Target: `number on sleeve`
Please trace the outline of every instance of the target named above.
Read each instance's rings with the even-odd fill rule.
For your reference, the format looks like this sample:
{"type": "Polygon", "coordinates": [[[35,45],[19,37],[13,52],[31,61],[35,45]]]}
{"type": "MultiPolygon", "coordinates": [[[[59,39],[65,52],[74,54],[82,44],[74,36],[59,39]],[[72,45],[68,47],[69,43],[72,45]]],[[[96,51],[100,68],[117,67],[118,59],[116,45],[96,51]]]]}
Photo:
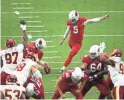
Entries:
{"type": "Polygon", "coordinates": [[[78,34],[78,26],[74,26],[73,28],[73,32],[74,34],[78,34]]]}
{"type": "Polygon", "coordinates": [[[18,71],[22,71],[26,64],[27,63],[22,63],[18,65],[16,69],[18,71]]]}
{"type": "Polygon", "coordinates": [[[65,73],[67,79],[68,78],[70,77],[69,73],[65,73]]]}

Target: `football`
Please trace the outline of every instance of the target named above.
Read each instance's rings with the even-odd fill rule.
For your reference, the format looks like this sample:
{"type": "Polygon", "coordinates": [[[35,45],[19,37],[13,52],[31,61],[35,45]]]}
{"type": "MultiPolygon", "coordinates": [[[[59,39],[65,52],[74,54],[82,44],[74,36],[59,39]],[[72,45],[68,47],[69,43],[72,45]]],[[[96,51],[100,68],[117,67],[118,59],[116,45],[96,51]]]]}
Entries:
{"type": "Polygon", "coordinates": [[[47,63],[45,63],[44,66],[44,70],[46,74],[50,74],[51,70],[50,65],[47,63]]]}

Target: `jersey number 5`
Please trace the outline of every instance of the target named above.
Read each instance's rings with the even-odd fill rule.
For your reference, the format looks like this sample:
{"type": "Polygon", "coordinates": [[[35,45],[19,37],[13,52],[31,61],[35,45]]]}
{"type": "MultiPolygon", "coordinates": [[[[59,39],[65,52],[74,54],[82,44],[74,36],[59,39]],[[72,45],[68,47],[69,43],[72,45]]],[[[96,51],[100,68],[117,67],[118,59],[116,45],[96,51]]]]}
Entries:
{"type": "Polygon", "coordinates": [[[74,34],[78,34],[78,26],[74,26],[73,28],[73,32],[74,34]]]}

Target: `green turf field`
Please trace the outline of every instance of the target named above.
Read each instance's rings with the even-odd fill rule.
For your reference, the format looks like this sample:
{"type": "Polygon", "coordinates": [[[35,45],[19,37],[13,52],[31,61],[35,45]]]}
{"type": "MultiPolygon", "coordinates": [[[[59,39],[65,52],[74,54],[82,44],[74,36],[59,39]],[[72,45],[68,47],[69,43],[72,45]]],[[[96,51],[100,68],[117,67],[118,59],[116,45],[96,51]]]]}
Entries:
{"type": "MultiPolygon", "coordinates": [[[[45,94],[47,99],[50,99],[52,96],[51,91],[52,93],[55,89],[55,83],[56,79],[60,76],[59,70],[61,66],[62,68],[63,63],[67,57],[68,53],[69,53],[68,40],[66,40],[64,44],[60,46],[59,44],[62,37],[66,29],[66,21],[68,18],[68,13],[69,11],[74,9],[80,12],[80,16],[84,16],[88,18],[98,17],[102,16],[106,14],[110,14],[110,19],[102,21],[102,22],[91,24],[86,26],[85,31],[85,35],[86,35],[84,39],[82,48],[79,53],[75,56],[72,62],[69,67],[69,69],[71,69],[76,66],[81,66],[81,57],[86,54],[87,54],[90,46],[94,44],[99,44],[99,43],[104,41],[105,42],[107,47],[105,51],[105,52],[109,53],[113,48],[120,48],[124,53],[124,0],[1,0],[1,33],[1,47],[5,49],[5,45],[4,43],[6,39],[11,37],[15,39],[17,43],[20,43],[22,39],[21,38],[21,30],[19,26],[19,21],[22,19],[26,20],[28,28],[27,27],[28,34],[32,34],[33,38],[29,40],[29,42],[34,40],[38,38],[38,37],[42,37],[47,41],[47,45],[48,47],[43,50],[44,52],[44,56],[43,60],[48,62],[51,66],[52,70],[51,75],[47,75],[43,74],[43,81],[45,89],[46,94],[45,94]],[[16,14],[15,11],[19,11],[20,13],[21,14],[16,14]]],[[[96,88],[92,88],[89,93],[85,96],[86,99],[91,98],[97,99],[98,95],[96,88]]],[[[67,98],[74,98],[71,94],[67,94],[67,98]]]]}

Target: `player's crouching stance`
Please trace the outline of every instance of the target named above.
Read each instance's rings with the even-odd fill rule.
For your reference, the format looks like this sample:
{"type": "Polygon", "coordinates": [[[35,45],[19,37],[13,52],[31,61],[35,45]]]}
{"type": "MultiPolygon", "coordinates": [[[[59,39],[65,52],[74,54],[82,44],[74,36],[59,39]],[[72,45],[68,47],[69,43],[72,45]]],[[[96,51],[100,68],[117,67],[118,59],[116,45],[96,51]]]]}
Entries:
{"type": "Polygon", "coordinates": [[[16,74],[20,84],[25,86],[27,94],[27,96],[32,97],[36,99],[42,99],[40,98],[44,99],[44,90],[42,82],[42,76],[39,70],[38,70],[41,66],[35,62],[39,59],[38,58],[37,55],[34,53],[35,49],[35,47],[32,47],[28,48],[28,53],[23,61],[17,66],[15,72],[15,76],[16,74]]]}
{"type": "Polygon", "coordinates": [[[57,80],[56,85],[56,89],[54,94],[52,98],[53,99],[59,99],[61,96],[61,98],[65,98],[66,96],[63,94],[66,92],[70,92],[74,95],[76,99],[83,99],[83,96],[80,91],[82,90],[82,87],[79,88],[78,85],[78,83],[82,82],[83,85],[87,79],[88,76],[83,72],[82,71],[79,67],[77,67],[73,70],[69,70],[63,73],[59,79],[57,80]]]}
{"type": "Polygon", "coordinates": [[[118,100],[123,99],[124,99],[124,61],[123,63],[121,59],[122,53],[123,52],[119,49],[114,49],[111,54],[111,57],[109,59],[113,61],[114,61],[115,65],[116,66],[110,66],[109,64],[108,69],[110,73],[110,77],[114,85],[113,93],[114,99],[118,100]]]}
{"type": "Polygon", "coordinates": [[[25,89],[22,85],[21,87],[20,84],[19,84],[17,79],[15,75],[14,75],[11,74],[7,76],[6,81],[6,85],[0,85],[0,99],[15,100],[22,99],[26,99],[25,94],[25,89]]]}
{"type": "MultiPolygon", "coordinates": [[[[108,71],[106,65],[112,64],[114,63],[108,62],[107,61],[108,57],[107,55],[103,53],[103,51],[105,48],[105,44],[104,42],[100,44],[100,47],[99,45],[95,45],[91,46],[91,47],[89,51],[89,55],[87,55],[82,58],[82,63],[83,61],[82,67],[81,65],[82,70],[88,70],[89,72],[89,80],[85,83],[83,88],[82,90],[82,94],[85,96],[87,92],[92,88],[90,87],[96,86],[97,88],[103,95],[108,97],[108,99],[112,99],[109,88],[106,83],[104,77],[104,73],[105,75],[108,71]]],[[[99,99],[102,99],[100,96],[99,99]]]]}

